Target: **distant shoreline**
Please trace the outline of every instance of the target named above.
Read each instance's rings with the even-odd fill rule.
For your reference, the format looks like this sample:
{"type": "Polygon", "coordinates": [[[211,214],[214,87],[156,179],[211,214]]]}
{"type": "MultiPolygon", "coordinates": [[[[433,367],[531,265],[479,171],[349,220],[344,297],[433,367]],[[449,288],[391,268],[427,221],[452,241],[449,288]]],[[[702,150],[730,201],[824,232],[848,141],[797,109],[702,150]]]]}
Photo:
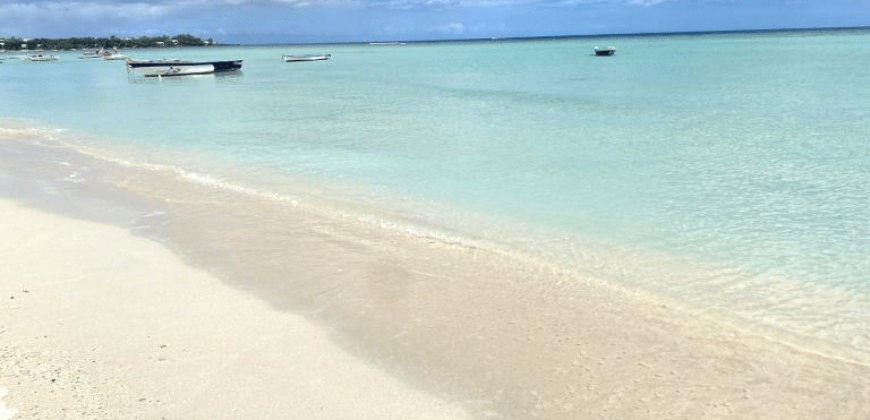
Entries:
{"type": "MultiPolygon", "coordinates": [[[[410,44],[441,43],[474,42],[488,42],[497,41],[501,42],[543,40],[578,39],[619,38],[688,36],[742,34],[777,34],[793,32],[810,32],[815,31],[822,32],[841,31],[870,30],[870,26],[860,26],[858,27],[836,27],[802,28],[758,29],[707,31],[685,32],[659,32],[625,33],[578,35],[562,35],[519,37],[498,37],[482,38],[430,40],[414,40],[392,41],[410,44]]],[[[352,44],[389,43],[381,41],[363,41],[359,42],[331,43],[325,44],[352,44]]],[[[282,45],[280,44],[259,44],[263,45],[282,45]]]]}
{"type": "Polygon", "coordinates": [[[0,39],[1,44],[0,51],[56,50],[61,51],[95,50],[108,49],[134,49],[180,47],[203,46],[220,45],[210,38],[205,40],[188,34],[181,34],[177,35],[164,35],[156,37],[148,37],[144,36],[135,38],[130,37],[120,38],[115,36],[105,37],[33,38],[4,37],[0,39]]]}
{"type": "MultiPolygon", "coordinates": [[[[724,30],[698,31],[591,34],[548,35],[517,37],[490,37],[455,39],[389,40],[370,39],[366,40],[326,42],[284,42],[280,43],[268,42],[264,43],[250,42],[218,42],[211,39],[204,40],[191,36],[198,41],[170,45],[173,36],[128,38],[106,37],[35,38],[29,39],[28,44],[43,43],[47,41],[76,40],[81,39],[108,40],[115,39],[122,40],[150,38],[164,40],[164,45],[132,46],[117,47],[121,49],[135,49],[210,46],[235,47],[258,46],[304,46],[327,45],[371,45],[375,46],[444,43],[505,42],[517,42],[555,40],[617,38],[659,37],[722,35],[771,34],[810,32],[841,32],[870,30],[870,26],[855,26],[853,27],[829,27],[724,30]]],[[[19,48],[22,40],[27,38],[7,38],[0,37],[0,42],[5,42],[7,51],[16,51],[21,49],[15,48],[16,42],[19,48]]],[[[74,50],[89,49],[94,49],[94,47],[83,46],[74,50]]],[[[68,52],[74,49],[60,49],[68,52]]],[[[176,38],[190,35],[177,35],[176,38]]],[[[101,48],[113,48],[110,46],[101,48]]]]}
{"type": "Polygon", "coordinates": [[[337,42],[320,42],[300,43],[296,42],[276,43],[236,42],[222,43],[218,46],[238,46],[242,47],[251,46],[265,47],[272,46],[306,46],[329,45],[357,45],[390,46],[452,43],[503,42],[520,42],[558,40],[622,38],[700,36],[715,35],[780,34],[784,33],[819,32],[842,32],[870,30],[870,26],[858,26],[856,27],[835,27],[801,28],[755,29],[685,32],[656,32],[573,35],[550,35],[519,37],[493,37],[458,39],[399,40],[368,40],[337,42]]]}

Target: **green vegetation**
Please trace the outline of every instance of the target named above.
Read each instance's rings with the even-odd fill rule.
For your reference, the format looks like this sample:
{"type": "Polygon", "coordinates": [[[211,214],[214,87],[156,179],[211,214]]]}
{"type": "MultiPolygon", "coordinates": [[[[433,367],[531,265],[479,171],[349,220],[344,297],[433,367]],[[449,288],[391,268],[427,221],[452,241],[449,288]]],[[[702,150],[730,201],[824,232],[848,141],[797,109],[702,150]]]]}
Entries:
{"type": "Polygon", "coordinates": [[[26,49],[33,50],[37,49],[50,50],[58,50],[114,48],[120,49],[188,46],[203,46],[215,44],[212,39],[204,40],[188,34],[181,34],[174,36],[167,35],[156,37],[120,38],[113,36],[106,38],[96,38],[92,37],[55,39],[43,38],[23,39],[14,37],[6,38],[0,38],[0,42],[4,43],[3,49],[14,51],[26,49]]]}

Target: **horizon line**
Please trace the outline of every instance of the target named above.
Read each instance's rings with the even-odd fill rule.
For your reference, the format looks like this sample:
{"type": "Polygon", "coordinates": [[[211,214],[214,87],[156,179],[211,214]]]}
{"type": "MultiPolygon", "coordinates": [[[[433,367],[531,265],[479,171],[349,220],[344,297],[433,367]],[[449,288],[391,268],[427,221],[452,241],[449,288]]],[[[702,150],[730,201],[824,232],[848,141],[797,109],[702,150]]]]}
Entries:
{"type": "MultiPolygon", "coordinates": [[[[832,31],[859,30],[863,29],[870,30],[870,25],[856,26],[806,27],[756,29],[723,30],[656,32],[584,34],[560,35],[546,35],[499,37],[451,38],[438,38],[419,40],[403,40],[399,39],[327,42],[279,43],[217,43],[217,45],[230,46],[246,46],[251,45],[268,46],[291,45],[328,45],[384,43],[397,43],[414,44],[462,42],[514,41],[581,38],[640,37],[663,36],[686,36],[728,34],[751,33],[766,33],[808,31],[832,31]]],[[[242,34],[235,34],[239,36],[279,36],[282,34],[260,34],[256,35],[242,34]]]]}
{"type": "MultiPolygon", "coordinates": [[[[212,46],[239,46],[254,45],[267,46],[290,45],[330,45],[353,44],[388,43],[422,44],[427,43],[504,41],[517,41],[579,38],[604,38],[615,37],[619,38],[636,37],[667,36],[688,36],[751,33],[766,33],[808,31],[837,31],[870,29],[870,25],[856,26],[804,27],[751,29],[718,30],[679,31],[620,33],[549,35],[494,37],[456,38],[441,38],[410,40],[395,39],[391,40],[367,40],[351,41],[317,42],[259,43],[223,43],[215,40],[212,46]]],[[[55,40],[75,38],[110,38],[118,35],[109,35],[107,36],[77,36],[50,38],[34,37],[27,37],[26,39],[36,39],[55,40]]],[[[237,36],[280,36],[286,34],[233,34],[237,36]]],[[[139,37],[153,37],[172,36],[165,34],[157,36],[143,35],[139,37]]],[[[8,36],[0,39],[5,41],[18,36],[8,36]]],[[[178,33],[177,35],[184,35],[199,36],[188,33],[178,33]]],[[[129,36],[127,38],[138,38],[129,36]]]]}

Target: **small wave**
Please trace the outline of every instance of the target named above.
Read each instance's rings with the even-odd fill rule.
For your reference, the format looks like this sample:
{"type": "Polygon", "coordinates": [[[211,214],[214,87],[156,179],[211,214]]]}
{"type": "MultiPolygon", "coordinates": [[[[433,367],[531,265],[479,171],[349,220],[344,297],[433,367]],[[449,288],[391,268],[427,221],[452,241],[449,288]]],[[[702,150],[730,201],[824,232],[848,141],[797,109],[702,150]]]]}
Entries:
{"type": "Polygon", "coordinates": [[[298,199],[292,198],[276,193],[262,191],[231,182],[222,180],[211,175],[192,172],[176,168],[171,169],[182,178],[188,181],[202,185],[255,197],[264,198],[280,202],[289,204],[295,207],[299,206],[300,202],[298,199]]]}

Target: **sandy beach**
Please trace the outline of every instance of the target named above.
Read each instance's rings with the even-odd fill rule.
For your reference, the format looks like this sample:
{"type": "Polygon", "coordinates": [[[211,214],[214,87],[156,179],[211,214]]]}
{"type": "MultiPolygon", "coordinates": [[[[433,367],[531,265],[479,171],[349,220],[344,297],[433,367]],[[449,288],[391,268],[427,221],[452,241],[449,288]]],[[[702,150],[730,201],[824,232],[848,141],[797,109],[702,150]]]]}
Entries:
{"type": "Polygon", "coordinates": [[[140,237],[119,226],[71,218],[5,199],[0,204],[0,388],[6,388],[5,410],[16,409],[20,419],[270,419],[519,419],[536,418],[559,419],[862,419],[870,415],[870,370],[864,365],[821,355],[750,333],[593,281],[581,281],[485,251],[405,238],[359,237],[326,225],[294,231],[296,247],[280,264],[292,268],[288,279],[260,277],[260,282],[231,284],[195,267],[157,242],[140,237]]]}
{"type": "Polygon", "coordinates": [[[417,391],[375,367],[363,363],[332,344],[328,332],[299,317],[273,309],[249,295],[229,287],[204,272],[186,266],[164,247],[115,227],[60,217],[3,200],[0,204],[0,288],[3,298],[0,308],[0,387],[7,388],[6,407],[18,411],[17,419],[217,419],[241,418],[278,419],[469,419],[461,407],[417,391]]]}

